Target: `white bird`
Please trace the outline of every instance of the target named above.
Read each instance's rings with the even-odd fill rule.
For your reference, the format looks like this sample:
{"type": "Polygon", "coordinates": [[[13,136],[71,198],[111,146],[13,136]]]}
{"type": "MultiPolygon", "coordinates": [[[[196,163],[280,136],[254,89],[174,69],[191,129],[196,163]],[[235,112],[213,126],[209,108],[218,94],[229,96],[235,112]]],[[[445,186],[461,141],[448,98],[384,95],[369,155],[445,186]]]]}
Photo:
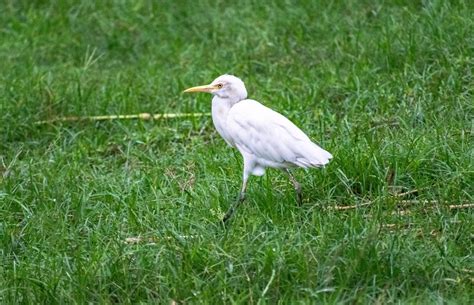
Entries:
{"type": "Polygon", "coordinates": [[[296,190],[298,201],[301,205],[301,186],[288,169],[293,167],[312,168],[325,166],[330,160],[332,155],[311,141],[308,136],[289,120],[282,115],[254,100],[247,98],[247,91],[243,81],[232,75],[222,75],[215,79],[211,84],[187,89],[183,92],[204,92],[213,94],[212,105],[212,120],[217,131],[230,146],[237,148],[243,157],[243,181],[241,191],[237,202],[229,208],[223,219],[224,223],[230,218],[239,204],[244,200],[249,176],[253,175],[260,176],[264,174],[267,167],[280,169],[287,173],[296,190]]]}

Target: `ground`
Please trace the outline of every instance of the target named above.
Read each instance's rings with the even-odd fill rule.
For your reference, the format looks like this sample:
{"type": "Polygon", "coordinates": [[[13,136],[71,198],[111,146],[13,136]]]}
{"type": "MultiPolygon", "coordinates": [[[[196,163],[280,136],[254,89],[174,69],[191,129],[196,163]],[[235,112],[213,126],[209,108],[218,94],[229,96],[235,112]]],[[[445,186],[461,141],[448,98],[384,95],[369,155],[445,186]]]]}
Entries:
{"type": "Polygon", "coordinates": [[[220,1],[7,1],[0,4],[0,303],[236,303],[244,304],[333,303],[360,304],[471,303],[474,297],[473,222],[474,170],[473,116],[474,9],[471,1],[220,1]],[[294,171],[304,190],[303,206],[297,206],[291,183],[276,170],[250,180],[247,199],[226,229],[217,222],[237,196],[241,181],[242,160],[238,152],[229,148],[214,130],[210,117],[157,120],[119,120],[34,124],[55,117],[148,113],[210,113],[210,95],[182,95],[184,88],[208,83],[224,72],[237,75],[246,82],[249,95],[288,117],[335,157],[324,170],[294,171]]]}

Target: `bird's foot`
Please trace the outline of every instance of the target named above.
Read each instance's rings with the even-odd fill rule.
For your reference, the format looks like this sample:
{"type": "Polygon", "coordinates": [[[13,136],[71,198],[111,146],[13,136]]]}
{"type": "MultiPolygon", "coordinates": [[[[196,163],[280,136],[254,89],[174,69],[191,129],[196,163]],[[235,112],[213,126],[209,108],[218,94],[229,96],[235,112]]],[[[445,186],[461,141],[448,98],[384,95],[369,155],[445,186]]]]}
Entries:
{"type": "Polygon", "coordinates": [[[226,213],[222,219],[221,222],[221,224],[225,226],[227,222],[231,217],[232,216],[234,211],[233,210],[231,207],[226,213]]]}
{"type": "Polygon", "coordinates": [[[303,197],[301,192],[297,192],[297,202],[298,206],[302,206],[303,202],[301,201],[303,201],[303,197]]]}
{"type": "Polygon", "coordinates": [[[303,198],[301,185],[298,183],[295,184],[296,197],[298,206],[302,206],[302,204],[303,198]]]}
{"type": "Polygon", "coordinates": [[[234,213],[236,209],[245,199],[245,192],[240,192],[236,202],[233,204],[231,206],[226,213],[222,219],[222,224],[224,224],[225,225],[230,218],[231,218],[234,213]]]}

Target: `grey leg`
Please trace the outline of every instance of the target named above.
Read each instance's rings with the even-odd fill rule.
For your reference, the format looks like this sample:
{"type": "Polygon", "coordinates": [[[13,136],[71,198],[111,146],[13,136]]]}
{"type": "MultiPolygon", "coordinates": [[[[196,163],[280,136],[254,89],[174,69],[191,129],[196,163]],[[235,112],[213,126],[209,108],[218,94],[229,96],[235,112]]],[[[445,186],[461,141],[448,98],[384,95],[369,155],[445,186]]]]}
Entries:
{"type": "Polygon", "coordinates": [[[226,213],[222,220],[223,223],[225,224],[231,217],[234,213],[237,208],[245,199],[245,193],[247,185],[248,178],[248,174],[246,174],[244,173],[243,183],[242,188],[237,199],[235,203],[231,205],[231,206],[226,213]]]}
{"type": "Polygon", "coordinates": [[[302,205],[302,188],[301,186],[290,171],[287,169],[282,170],[288,175],[291,182],[293,183],[296,193],[298,205],[302,205]]]}

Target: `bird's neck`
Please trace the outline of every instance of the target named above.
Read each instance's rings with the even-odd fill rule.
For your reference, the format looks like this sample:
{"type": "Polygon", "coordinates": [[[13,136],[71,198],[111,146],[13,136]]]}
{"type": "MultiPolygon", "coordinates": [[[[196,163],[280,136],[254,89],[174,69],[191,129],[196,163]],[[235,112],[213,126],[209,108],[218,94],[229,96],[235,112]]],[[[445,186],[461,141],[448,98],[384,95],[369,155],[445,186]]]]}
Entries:
{"type": "Polygon", "coordinates": [[[221,119],[223,120],[227,119],[227,115],[229,114],[229,110],[238,102],[232,100],[232,99],[223,98],[216,96],[212,99],[212,117],[215,121],[215,119],[221,119]]]}
{"type": "Polygon", "coordinates": [[[238,101],[234,101],[230,99],[222,98],[215,96],[212,101],[212,119],[215,127],[219,134],[225,139],[227,143],[233,146],[232,141],[226,131],[226,123],[228,115],[230,110],[238,101]]]}

